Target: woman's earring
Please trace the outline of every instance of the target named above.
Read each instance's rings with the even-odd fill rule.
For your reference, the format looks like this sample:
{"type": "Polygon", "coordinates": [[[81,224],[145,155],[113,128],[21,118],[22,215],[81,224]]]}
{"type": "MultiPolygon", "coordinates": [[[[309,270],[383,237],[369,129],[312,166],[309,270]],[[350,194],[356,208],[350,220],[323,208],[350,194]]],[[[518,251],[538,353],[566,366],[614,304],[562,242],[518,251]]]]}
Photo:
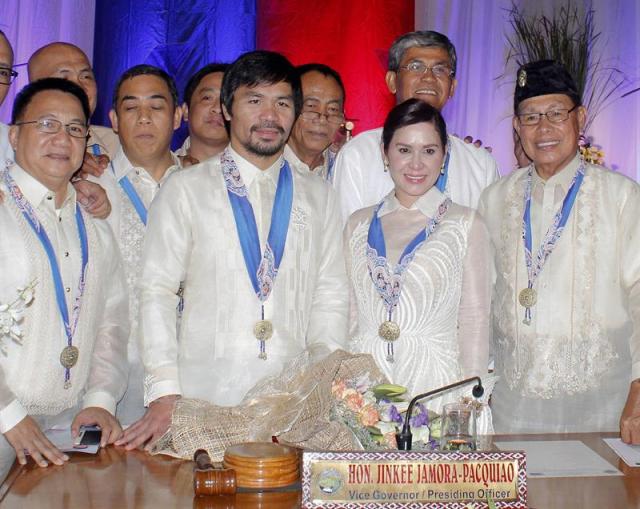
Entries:
{"type": "Polygon", "coordinates": [[[389,171],[389,161],[385,159],[383,162],[384,164],[384,171],[385,173],[389,171]]]}

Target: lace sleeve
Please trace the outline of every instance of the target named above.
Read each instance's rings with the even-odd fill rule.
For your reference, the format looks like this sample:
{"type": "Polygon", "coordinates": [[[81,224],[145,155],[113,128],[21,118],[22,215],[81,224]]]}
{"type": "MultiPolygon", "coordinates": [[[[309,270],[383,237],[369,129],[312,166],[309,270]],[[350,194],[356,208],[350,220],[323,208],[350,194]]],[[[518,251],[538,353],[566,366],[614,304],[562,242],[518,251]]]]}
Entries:
{"type": "Polygon", "coordinates": [[[470,225],[468,239],[467,251],[463,263],[463,273],[462,290],[459,310],[458,327],[460,364],[464,376],[484,376],[487,372],[489,345],[489,335],[492,267],[489,244],[489,236],[485,225],[479,214],[474,212],[470,225]]]}

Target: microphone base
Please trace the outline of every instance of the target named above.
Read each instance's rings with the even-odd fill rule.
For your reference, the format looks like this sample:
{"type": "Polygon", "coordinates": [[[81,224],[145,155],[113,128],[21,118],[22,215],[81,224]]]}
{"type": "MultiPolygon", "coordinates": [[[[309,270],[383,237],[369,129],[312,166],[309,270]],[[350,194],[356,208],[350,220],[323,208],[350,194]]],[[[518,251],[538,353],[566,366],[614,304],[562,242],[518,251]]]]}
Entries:
{"type": "Polygon", "coordinates": [[[412,432],[406,433],[402,432],[400,433],[396,433],[396,438],[398,450],[403,450],[408,451],[412,450],[412,432]]]}

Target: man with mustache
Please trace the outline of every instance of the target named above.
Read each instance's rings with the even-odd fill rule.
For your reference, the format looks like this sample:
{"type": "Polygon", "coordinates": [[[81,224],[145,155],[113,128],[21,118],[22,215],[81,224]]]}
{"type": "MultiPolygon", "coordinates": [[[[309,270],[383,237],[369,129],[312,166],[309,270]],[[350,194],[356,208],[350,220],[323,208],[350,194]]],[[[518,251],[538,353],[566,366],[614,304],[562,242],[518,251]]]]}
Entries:
{"type": "Polygon", "coordinates": [[[141,270],[141,253],[146,231],[148,209],[160,189],[172,173],[176,172],[180,167],[178,158],[169,150],[173,132],[180,124],[181,112],[177,102],[177,93],[174,81],[164,70],[148,65],[137,65],[124,72],[116,85],[110,117],[114,131],[119,135],[120,147],[104,173],[97,180],[106,191],[113,208],[108,220],[114,232],[123,257],[126,277],[128,286],[131,323],[131,338],[129,342],[129,382],[126,393],[118,405],[117,414],[123,424],[129,424],[144,414],[143,395],[143,371],[137,347],[137,335],[138,301],[136,288],[141,270]]]}
{"type": "MultiPolygon", "coordinates": [[[[411,98],[422,100],[440,111],[453,96],[457,86],[456,71],[457,57],[455,48],[446,36],[434,31],[419,31],[405,34],[396,39],[390,48],[386,81],[389,91],[395,95],[397,104],[411,98]]],[[[341,149],[337,157],[334,169],[335,177],[334,184],[339,194],[344,222],[356,210],[376,204],[384,198],[395,186],[384,165],[380,147],[382,127],[361,133],[341,149]]],[[[437,186],[456,203],[475,208],[482,190],[498,178],[496,162],[486,150],[465,142],[453,135],[449,135],[448,155],[445,160],[437,186]]]]}
{"type": "Polygon", "coordinates": [[[141,291],[140,335],[145,371],[145,399],[149,406],[146,416],[128,429],[119,443],[130,449],[157,441],[168,429],[176,399],[182,396],[202,399],[221,406],[236,406],[258,380],[278,373],[305,350],[314,360],[345,344],[348,296],[342,248],[338,205],[333,190],[320,179],[308,177],[291,168],[283,156],[283,149],[302,104],[299,76],[289,61],[280,54],[259,50],[240,56],[224,74],[221,97],[231,143],[222,154],[174,175],[162,189],[151,210],[145,247],[141,291]],[[177,334],[175,313],[180,285],[184,288],[184,310],[177,334]]]}
{"type": "Polygon", "coordinates": [[[492,301],[495,371],[501,377],[491,398],[496,432],[502,433],[570,433],[620,430],[623,441],[640,445],[640,222],[640,185],[622,175],[581,159],[578,142],[587,114],[574,80],[565,67],[556,61],[545,60],[526,64],[518,70],[515,89],[513,125],[532,164],[517,170],[486,189],[481,196],[479,210],[486,222],[493,243],[497,276],[492,301]]]}
{"type": "Polygon", "coordinates": [[[345,89],[339,74],[333,69],[323,64],[310,63],[297,67],[301,81],[303,100],[303,109],[295,123],[284,153],[286,159],[304,172],[310,172],[332,182],[332,173],[335,154],[329,149],[334,141],[340,127],[345,121],[344,111],[345,89]]]}
{"type": "Polygon", "coordinates": [[[227,145],[229,141],[222,114],[220,99],[220,92],[223,76],[229,64],[208,64],[196,72],[189,80],[185,88],[182,109],[184,120],[188,122],[189,134],[183,145],[176,153],[180,158],[183,166],[189,166],[203,161],[221,153],[227,145]]]}
{"type": "Polygon", "coordinates": [[[89,104],[83,89],[68,80],[46,78],[29,84],[15,98],[9,137],[16,160],[0,171],[0,316],[0,344],[3,354],[0,359],[0,478],[4,478],[15,457],[24,466],[27,452],[41,468],[51,463],[62,465],[68,458],[45,437],[43,431],[54,426],[71,426],[75,436],[81,425],[100,425],[103,445],[114,442],[122,431],[114,416],[116,403],[123,393],[126,383],[126,342],[128,337],[127,298],[121,260],[108,225],[85,214],[77,204],[76,193],[69,180],[82,162],[88,130],[89,104]]]}

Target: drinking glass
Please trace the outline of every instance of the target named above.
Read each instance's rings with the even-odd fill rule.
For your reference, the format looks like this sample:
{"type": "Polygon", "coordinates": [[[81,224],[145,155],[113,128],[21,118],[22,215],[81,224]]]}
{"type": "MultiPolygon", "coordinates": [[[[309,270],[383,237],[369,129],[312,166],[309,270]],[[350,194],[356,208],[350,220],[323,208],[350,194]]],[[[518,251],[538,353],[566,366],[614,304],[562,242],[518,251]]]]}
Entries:
{"type": "Polygon", "coordinates": [[[454,451],[463,451],[476,450],[476,412],[475,405],[464,403],[450,403],[443,406],[441,445],[441,450],[454,451]]]}

